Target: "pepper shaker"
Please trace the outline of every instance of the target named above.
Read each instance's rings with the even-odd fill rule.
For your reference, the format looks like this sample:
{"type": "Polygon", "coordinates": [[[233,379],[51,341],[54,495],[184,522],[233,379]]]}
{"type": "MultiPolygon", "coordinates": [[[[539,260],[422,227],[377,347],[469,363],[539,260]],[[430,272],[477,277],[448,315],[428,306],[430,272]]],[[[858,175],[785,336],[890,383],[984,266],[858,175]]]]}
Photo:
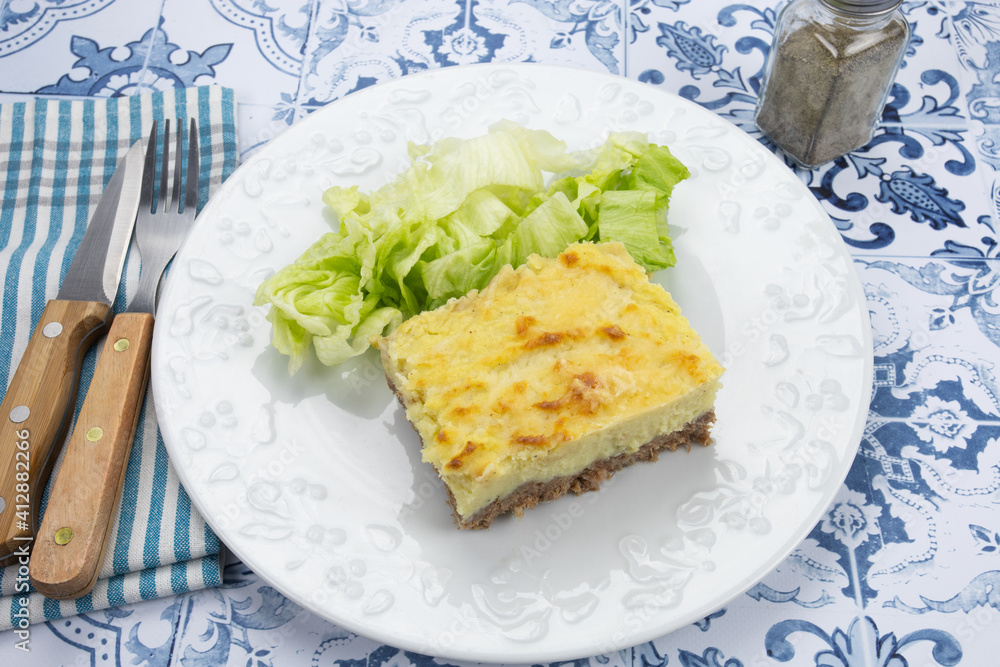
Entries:
{"type": "Polygon", "coordinates": [[[773,43],[765,67],[764,80],[755,113],[757,126],[795,161],[808,168],[823,164],[864,145],[870,140],[909,41],[910,26],[900,10],[901,0],[792,0],[778,15],[773,43]]]}

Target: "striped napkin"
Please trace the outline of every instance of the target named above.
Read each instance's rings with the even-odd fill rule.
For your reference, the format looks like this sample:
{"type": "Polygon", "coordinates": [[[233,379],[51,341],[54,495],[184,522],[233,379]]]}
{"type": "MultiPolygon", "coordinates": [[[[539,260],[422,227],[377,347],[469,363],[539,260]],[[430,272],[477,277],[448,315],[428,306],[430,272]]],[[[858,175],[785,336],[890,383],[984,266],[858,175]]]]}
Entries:
{"type": "MultiPolygon", "coordinates": [[[[0,277],[3,301],[0,305],[0,387],[7,387],[46,302],[55,296],[100,196],[118,161],[133,142],[148,135],[153,120],[195,117],[199,124],[202,160],[201,205],[235,168],[238,158],[233,90],[208,86],[101,100],[40,100],[0,104],[0,277]]],[[[91,593],[74,601],[54,601],[30,590],[23,572],[15,564],[0,570],[0,630],[72,615],[221,584],[221,543],[193,507],[170,463],[158,428],[151,398],[148,393],[140,417],[120,500],[97,584],[91,593]]],[[[140,261],[133,244],[126,264],[113,312],[122,312],[137,289],[140,261]]],[[[79,413],[102,343],[85,357],[76,405],[79,413]]],[[[40,500],[43,511],[49,492],[48,487],[40,500]]],[[[61,465],[61,458],[55,464],[52,480],[61,465]]]]}

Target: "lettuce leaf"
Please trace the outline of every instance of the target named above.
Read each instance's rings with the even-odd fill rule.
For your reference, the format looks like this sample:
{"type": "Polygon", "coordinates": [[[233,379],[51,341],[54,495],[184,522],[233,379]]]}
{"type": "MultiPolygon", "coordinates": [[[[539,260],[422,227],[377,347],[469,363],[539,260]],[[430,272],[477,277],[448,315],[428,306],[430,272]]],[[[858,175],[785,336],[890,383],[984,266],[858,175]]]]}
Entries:
{"type": "Polygon", "coordinates": [[[332,367],[366,351],[376,337],[388,334],[406,318],[486,285],[503,265],[521,266],[531,253],[552,257],[579,240],[622,242],[639,265],[652,272],[675,264],[665,215],[673,188],[690,174],[666,147],[649,143],[645,135],[631,132],[615,133],[596,149],[572,152],[550,133],[503,121],[492,126],[487,134],[467,140],[447,138],[428,146],[409,145],[410,167],[389,183],[367,194],[354,187],[333,186],[323,193],[323,200],[339,217],[339,229],[323,235],[298,259],[259,285],[254,304],[269,306],[273,345],[289,358],[290,374],[299,369],[311,346],[322,363],[332,367]]]}

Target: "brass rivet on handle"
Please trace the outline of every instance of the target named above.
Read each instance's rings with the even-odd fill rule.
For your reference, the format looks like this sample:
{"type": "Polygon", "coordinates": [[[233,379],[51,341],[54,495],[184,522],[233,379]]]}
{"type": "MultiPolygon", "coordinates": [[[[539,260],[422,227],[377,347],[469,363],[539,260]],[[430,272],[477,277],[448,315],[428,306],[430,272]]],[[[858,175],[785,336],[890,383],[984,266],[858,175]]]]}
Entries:
{"type": "Polygon", "coordinates": [[[54,538],[54,541],[60,546],[68,544],[73,539],[73,530],[69,527],[64,527],[56,531],[54,538]]]}
{"type": "Polygon", "coordinates": [[[92,442],[96,442],[102,438],[104,433],[101,427],[96,426],[89,429],[86,433],[86,437],[88,441],[92,442]]]}
{"type": "Polygon", "coordinates": [[[113,349],[118,352],[123,352],[129,349],[130,344],[128,339],[124,338],[119,338],[113,345],[113,349]]]}

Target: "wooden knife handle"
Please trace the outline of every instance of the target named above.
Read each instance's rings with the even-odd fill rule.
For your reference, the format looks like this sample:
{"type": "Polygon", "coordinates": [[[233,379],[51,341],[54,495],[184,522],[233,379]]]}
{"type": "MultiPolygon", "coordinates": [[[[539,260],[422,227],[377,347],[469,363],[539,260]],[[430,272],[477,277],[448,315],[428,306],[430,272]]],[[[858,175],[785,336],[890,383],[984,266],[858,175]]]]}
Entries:
{"type": "Polygon", "coordinates": [[[57,599],[75,598],[90,592],[96,582],[128,463],[131,447],[149,376],[153,316],[145,313],[123,313],[115,317],[73,432],[66,445],[66,453],[50,494],[30,561],[30,579],[35,588],[45,596],[57,599]]]}
{"type": "Polygon", "coordinates": [[[52,300],[47,304],[31,337],[0,406],[0,566],[26,560],[37,523],[37,511],[44,487],[73,415],[82,357],[106,329],[110,320],[111,306],[98,302],[52,300]]]}

